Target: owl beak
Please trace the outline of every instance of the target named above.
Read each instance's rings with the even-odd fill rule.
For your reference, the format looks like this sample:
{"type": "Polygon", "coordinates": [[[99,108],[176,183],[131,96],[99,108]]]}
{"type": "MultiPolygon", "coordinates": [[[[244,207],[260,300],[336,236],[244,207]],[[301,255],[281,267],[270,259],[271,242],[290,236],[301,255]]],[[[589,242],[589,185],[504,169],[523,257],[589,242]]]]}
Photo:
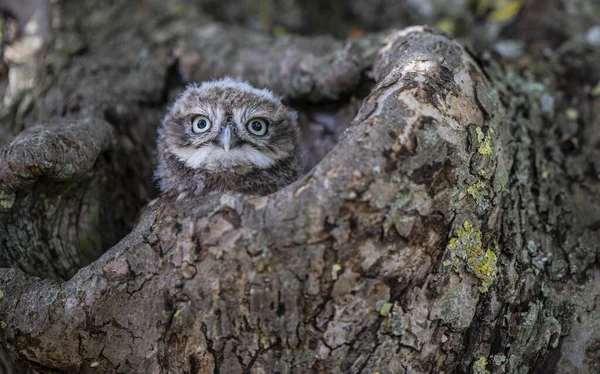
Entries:
{"type": "Polygon", "coordinates": [[[232,144],[232,132],[230,127],[226,126],[224,130],[222,132],[219,137],[219,141],[227,153],[230,149],[232,144]]]}

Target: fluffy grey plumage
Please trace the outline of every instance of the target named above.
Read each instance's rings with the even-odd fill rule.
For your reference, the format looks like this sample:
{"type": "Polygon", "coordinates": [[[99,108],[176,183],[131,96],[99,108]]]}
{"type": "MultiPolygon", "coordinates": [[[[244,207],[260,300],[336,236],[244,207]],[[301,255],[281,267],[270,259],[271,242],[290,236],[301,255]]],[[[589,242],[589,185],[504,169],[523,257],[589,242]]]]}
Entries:
{"type": "Polygon", "coordinates": [[[179,198],[205,195],[215,192],[238,192],[255,195],[265,195],[276,191],[297,179],[301,169],[298,127],[295,112],[285,107],[278,98],[269,91],[255,88],[246,83],[227,78],[188,87],[176,101],[164,119],[158,135],[158,164],[155,175],[162,193],[179,198]]]}

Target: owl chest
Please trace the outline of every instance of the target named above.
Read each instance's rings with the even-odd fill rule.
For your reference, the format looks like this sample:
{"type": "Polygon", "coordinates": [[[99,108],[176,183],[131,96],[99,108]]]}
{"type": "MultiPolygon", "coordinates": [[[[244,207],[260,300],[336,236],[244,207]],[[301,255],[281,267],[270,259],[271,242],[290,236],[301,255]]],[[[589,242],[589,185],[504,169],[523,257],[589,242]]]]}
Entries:
{"type": "Polygon", "coordinates": [[[256,193],[256,189],[266,181],[264,179],[252,174],[241,174],[231,171],[223,170],[218,173],[203,173],[202,177],[206,191],[209,192],[225,192],[232,191],[250,194],[256,193]]]}

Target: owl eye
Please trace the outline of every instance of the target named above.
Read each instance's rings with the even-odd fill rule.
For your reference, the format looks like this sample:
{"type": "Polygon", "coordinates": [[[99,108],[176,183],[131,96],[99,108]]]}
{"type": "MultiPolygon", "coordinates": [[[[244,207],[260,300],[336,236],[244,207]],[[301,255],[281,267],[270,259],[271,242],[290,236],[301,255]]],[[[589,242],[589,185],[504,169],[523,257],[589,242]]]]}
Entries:
{"type": "Polygon", "coordinates": [[[196,116],[192,121],[192,131],[195,133],[201,133],[205,132],[209,130],[211,126],[211,123],[209,119],[205,116],[196,116]]]}
{"type": "Polygon", "coordinates": [[[265,135],[267,131],[267,126],[268,128],[266,121],[256,118],[247,122],[246,127],[250,133],[251,133],[257,136],[263,136],[265,135]]]}

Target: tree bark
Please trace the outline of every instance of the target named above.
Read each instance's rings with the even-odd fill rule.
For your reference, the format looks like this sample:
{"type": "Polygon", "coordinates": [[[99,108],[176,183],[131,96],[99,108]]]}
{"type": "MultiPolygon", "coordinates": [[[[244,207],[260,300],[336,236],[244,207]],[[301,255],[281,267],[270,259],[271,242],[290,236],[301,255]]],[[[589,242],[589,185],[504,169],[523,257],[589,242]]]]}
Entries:
{"type": "MultiPolygon", "coordinates": [[[[0,343],[11,356],[39,372],[124,373],[325,373],[526,372],[595,373],[600,365],[599,282],[600,203],[599,98],[585,94],[577,104],[578,122],[563,110],[572,104],[551,91],[561,89],[559,75],[548,77],[546,86],[506,69],[491,58],[478,62],[448,34],[426,27],[413,27],[343,42],[327,38],[277,37],[222,25],[164,2],[143,9],[127,1],[101,11],[86,2],[64,5],[63,11],[86,14],[81,25],[62,26],[45,61],[56,69],[39,78],[45,87],[22,122],[23,131],[0,152],[0,343]],[[268,197],[232,195],[213,196],[184,204],[157,198],[137,213],[155,193],[151,179],[155,130],[165,105],[181,87],[179,79],[195,81],[231,74],[276,91],[299,110],[308,172],[294,184],[268,197]]],[[[14,129],[14,121],[4,119],[0,126],[14,129]]],[[[593,66],[595,55],[589,54],[584,66],[593,66]]]]}

